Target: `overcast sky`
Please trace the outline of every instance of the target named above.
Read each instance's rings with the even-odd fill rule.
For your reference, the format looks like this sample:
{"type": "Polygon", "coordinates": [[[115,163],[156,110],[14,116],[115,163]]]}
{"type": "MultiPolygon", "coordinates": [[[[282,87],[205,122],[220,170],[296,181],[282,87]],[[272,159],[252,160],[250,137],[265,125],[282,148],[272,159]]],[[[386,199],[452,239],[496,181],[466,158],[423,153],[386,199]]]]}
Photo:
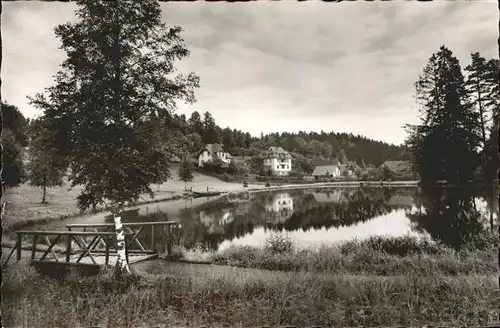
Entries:
{"type": "MultiPolygon", "coordinates": [[[[184,28],[183,37],[192,54],[177,66],[186,73],[192,71],[199,75],[201,87],[196,91],[198,102],[193,105],[180,104],[178,112],[190,115],[194,110],[211,112],[220,126],[241,129],[257,136],[261,133],[304,130],[346,132],[396,144],[403,143],[405,136],[403,124],[417,122],[413,85],[431,54],[444,44],[452,50],[465,67],[471,52],[480,52],[487,57],[497,57],[498,13],[496,0],[471,2],[383,2],[330,3],[314,2],[298,2],[206,3],[162,3],[164,20],[171,25],[179,25],[184,28]]],[[[25,116],[34,117],[41,113],[28,105],[26,97],[41,91],[52,83],[53,77],[65,55],[53,33],[54,26],[74,19],[75,3],[16,1],[3,3],[2,28],[3,47],[2,80],[2,98],[12,104],[18,106],[25,116]]]]}

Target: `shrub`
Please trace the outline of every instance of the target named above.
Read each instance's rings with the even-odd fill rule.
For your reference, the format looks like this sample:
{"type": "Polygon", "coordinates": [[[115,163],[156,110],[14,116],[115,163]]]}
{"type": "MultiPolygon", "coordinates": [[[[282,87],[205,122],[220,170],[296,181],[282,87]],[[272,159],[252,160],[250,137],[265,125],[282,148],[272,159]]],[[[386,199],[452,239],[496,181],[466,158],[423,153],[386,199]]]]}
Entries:
{"type": "Polygon", "coordinates": [[[270,183],[268,182],[266,182],[265,187],[270,187],[270,183]]]}
{"type": "Polygon", "coordinates": [[[271,252],[273,254],[278,254],[289,253],[294,250],[294,246],[293,242],[290,237],[277,234],[273,234],[265,239],[264,250],[271,252]]]}
{"type": "Polygon", "coordinates": [[[246,181],[243,182],[243,187],[248,187],[248,182],[246,181]]]}

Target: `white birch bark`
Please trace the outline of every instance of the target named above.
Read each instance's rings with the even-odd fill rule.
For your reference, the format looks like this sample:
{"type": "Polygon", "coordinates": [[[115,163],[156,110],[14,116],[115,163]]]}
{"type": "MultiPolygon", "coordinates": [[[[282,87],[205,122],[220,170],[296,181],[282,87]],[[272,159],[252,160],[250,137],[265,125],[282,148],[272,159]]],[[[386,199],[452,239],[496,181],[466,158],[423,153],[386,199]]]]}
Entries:
{"type": "Polygon", "coordinates": [[[120,215],[113,213],[114,220],[115,224],[116,237],[117,241],[117,260],[116,264],[115,271],[117,275],[126,275],[130,274],[130,270],[127,262],[125,248],[125,242],[124,231],[120,215]]]}

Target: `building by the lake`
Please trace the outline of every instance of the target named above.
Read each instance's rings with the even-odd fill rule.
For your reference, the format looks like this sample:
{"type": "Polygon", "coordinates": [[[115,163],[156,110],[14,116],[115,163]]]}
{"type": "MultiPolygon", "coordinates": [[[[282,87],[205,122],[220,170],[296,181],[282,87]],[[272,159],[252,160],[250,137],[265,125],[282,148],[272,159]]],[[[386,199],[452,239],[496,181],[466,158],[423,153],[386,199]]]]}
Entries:
{"type": "Polygon", "coordinates": [[[263,152],[262,152],[261,156],[263,160],[264,169],[269,172],[273,175],[280,176],[288,176],[292,168],[292,158],[290,153],[281,147],[269,147],[269,149],[263,152]]]}
{"type": "Polygon", "coordinates": [[[332,179],[339,178],[341,175],[340,166],[337,164],[333,165],[326,165],[316,166],[313,172],[312,171],[312,175],[315,179],[326,178],[332,179]]]}
{"type": "Polygon", "coordinates": [[[198,153],[198,166],[201,167],[206,163],[211,161],[217,158],[221,160],[223,164],[228,165],[230,164],[232,157],[224,148],[223,144],[208,144],[198,153]]]}

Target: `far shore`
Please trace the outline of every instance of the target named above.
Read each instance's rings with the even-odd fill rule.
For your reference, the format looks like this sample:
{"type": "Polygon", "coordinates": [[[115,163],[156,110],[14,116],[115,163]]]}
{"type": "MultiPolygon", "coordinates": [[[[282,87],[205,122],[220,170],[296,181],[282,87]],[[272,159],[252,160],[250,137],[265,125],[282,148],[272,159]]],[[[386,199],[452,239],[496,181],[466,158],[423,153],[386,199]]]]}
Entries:
{"type": "MultiPolygon", "coordinates": [[[[7,202],[6,211],[3,221],[4,232],[11,232],[30,225],[47,223],[54,220],[61,220],[88,217],[101,213],[105,214],[110,211],[103,206],[97,208],[95,212],[82,212],[77,208],[76,198],[81,189],[77,187],[68,190],[69,185],[67,183],[60,187],[49,188],[47,196],[48,204],[40,203],[41,193],[40,189],[25,184],[19,187],[8,190],[5,194],[7,202]]],[[[379,187],[414,187],[418,186],[418,181],[394,181],[390,182],[370,181],[341,181],[288,184],[276,184],[270,181],[270,186],[266,187],[264,183],[251,183],[244,187],[242,183],[225,182],[217,178],[195,172],[193,181],[187,184],[187,188],[200,192],[220,192],[220,197],[232,193],[239,193],[244,192],[255,193],[259,192],[313,188],[342,187],[358,187],[362,186],[379,187]]],[[[185,185],[176,178],[177,169],[174,165],[172,172],[172,179],[161,185],[153,186],[154,198],[146,195],[138,202],[126,206],[126,209],[142,205],[171,201],[183,198],[185,185]]]]}

